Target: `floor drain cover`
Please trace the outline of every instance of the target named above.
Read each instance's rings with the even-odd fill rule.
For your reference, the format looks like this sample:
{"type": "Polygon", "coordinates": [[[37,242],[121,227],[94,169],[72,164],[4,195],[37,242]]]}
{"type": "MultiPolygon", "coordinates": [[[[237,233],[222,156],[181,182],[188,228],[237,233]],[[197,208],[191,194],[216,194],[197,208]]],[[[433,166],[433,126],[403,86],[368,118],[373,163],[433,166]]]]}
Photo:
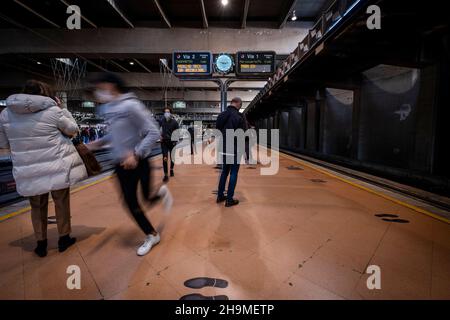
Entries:
{"type": "Polygon", "coordinates": [[[296,166],[288,166],[287,169],[290,170],[303,170],[303,168],[296,166]]]}
{"type": "Polygon", "coordinates": [[[313,179],[309,180],[315,183],[324,183],[327,181],[320,179],[313,179]]]}
{"type": "Polygon", "coordinates": [[[381,220],[388,222],[400,223],[404,224],[409,223],[409,221],[404,219],[392,219],[384,218],[381,220]]]}
{"type": "Polygon", "coordinates": [[[381,213],[379,214],[375,214],[376,217],[385,218],[397,218],[400,216],[393,214],[385,214],[381,213]]]}

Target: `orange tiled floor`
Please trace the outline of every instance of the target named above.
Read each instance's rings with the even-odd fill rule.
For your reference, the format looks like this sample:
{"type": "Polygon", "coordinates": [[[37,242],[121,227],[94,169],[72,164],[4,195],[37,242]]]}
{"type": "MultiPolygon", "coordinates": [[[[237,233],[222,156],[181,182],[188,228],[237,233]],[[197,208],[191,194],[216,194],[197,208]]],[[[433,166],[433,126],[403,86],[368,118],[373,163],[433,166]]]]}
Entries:
{"type": "MultiPolygon", "coordinates": [[[[24,214],[0,223],[0,299],[178,299],[184,294],[199,293],[210,296],[226,295],[231,299],[401,299],[409,298],[450,299],[450,226],[308,168],[296,171],[288,170],[288,166],[299,165],[291,160],[281,158],[280,171],[276,176],[260,176],[259,171],[241,167],[236,197],[241,200],[241,205],[231,208],[216,205],[214,192],[218,173],[212,166],[180,166],[176,168],[176,176],[168,183],[176,202],[170,215],[163,215],[160,205],[148,211],[148,215],[162,233],[162,242],[143,258],[136,256],[135,251],[143,236],[124,210],[118,197],[114,179],[95,185],[72,195],[73,235],[78,238],[77,245],[60,255],[56,249],[57,236],[55,226],[51,224],[49,235],[50,248],[48,258],[36,258],[32,252],[35,244],[29,214],[24,214]],[[226,279],[230,285],[224,289],[214,288],[190,289],[182,285],[186,279],[204,276],[226,279]],[[366,284],[367,276],[365,272],[367,265],[378,265],[381,269],[381,290],[368,290],[366,284]],[[66,268],[70,265],[78,265],[81,269],[81,290],[68,290],[66,268]],[[377,213],[399,214],[403,218],[409,220],[410,224],[392,224],[375,217],[377,213]],[[309,179],[323,179],[326,183],[314,183],[309,179]]],[[[161,172],[156,172],[156,177],[159,184],[161,172]]]]}

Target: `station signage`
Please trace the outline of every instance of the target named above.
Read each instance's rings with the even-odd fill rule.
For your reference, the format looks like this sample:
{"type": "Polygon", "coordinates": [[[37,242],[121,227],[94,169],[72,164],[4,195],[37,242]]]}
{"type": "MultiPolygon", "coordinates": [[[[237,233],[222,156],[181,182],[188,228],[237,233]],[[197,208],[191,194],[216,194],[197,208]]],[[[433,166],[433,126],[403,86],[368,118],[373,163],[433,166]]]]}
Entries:
{"type": "Polygon", "coordinates": [[[186,109],[186,102],[182,101],[177,101],[173,102],[173,106],[172,104],[173,109],[186,109]]]}
{"type": "Polygon", "coordinates": [[[276,53],[272,51],[261,51],[243,52],[237,52],[236,57],[237,64],[236,71],[237,76],[269,76],[275,72],[275,63],[276,53]]]}
{"type": "Polygon", "coordinates": [[[172,62],[173,60],[173,71],[176,76],[210,76],[212,73],[212,54],[209,52],[174,52],[172,62]]]}

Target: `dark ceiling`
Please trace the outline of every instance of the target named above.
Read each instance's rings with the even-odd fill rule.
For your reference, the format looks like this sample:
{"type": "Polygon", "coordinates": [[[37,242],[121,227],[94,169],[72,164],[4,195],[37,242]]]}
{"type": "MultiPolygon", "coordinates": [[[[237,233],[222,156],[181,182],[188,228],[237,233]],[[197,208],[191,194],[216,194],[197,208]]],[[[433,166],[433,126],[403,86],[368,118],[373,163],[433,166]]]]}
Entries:
{"type": "Polygon", "coordinates": [[[0,8],[0,28],[12,28],[22,26],[32,28],[64,28],[68,15],[66,11],[68,5],[78,5],[81,10],[83,28],[107,27],[129,28],[138,27],[182,27],[195,28],[218,27],[236,28],[255,27],[280,28],[293,23],[289,20],[294,9],[300,21],[314,21],[331,0],[229,0],[227,5],[223,6],[220,0],[83,0],[2,0],[0,8]]]}

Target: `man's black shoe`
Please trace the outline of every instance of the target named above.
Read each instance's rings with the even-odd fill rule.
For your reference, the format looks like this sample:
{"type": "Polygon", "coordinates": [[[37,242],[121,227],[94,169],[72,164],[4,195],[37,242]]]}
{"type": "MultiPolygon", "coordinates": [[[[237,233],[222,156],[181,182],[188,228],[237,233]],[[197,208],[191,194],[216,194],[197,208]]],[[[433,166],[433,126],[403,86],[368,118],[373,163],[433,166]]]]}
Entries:
{"type": "Polygon", "coordinates": [[[231,207],[236,205],[239,204],[239,200],[231,199],[233,200],[227,200],[225,204],[225,207],[231,207]]]}
{"type": "Polygon", "coordinates": [[[66,235],[61,237],[60,236],[58,243],[58,248],[59,252],[63,252],[66,250],[76,242],[76,238],[72,238],[68,235],[66,235]]]}
{"type": "Polygon", "coordinates": [[[163,182],[168,182],[169,178],[166,174],[163,179],[163,182]]]}
{"type": "Polygon", "coordinates": [[[173,177],[174,177],[174,172],[172,169],[170,172],[170,176],[173,177]]]}
{"type": "Polygon", "coordinates": [[[220,197],[217,197],[217,198],[216,202],[219,203],[226,201],[227,198],[224,196],[220,197]]]}
{"type": "Polygon", "coordinates": [[[43,240],[37,241],[37,246],[34,250],[35,253],[40,257],[45,257],[47,254],[47,239],[43,240]]]}

